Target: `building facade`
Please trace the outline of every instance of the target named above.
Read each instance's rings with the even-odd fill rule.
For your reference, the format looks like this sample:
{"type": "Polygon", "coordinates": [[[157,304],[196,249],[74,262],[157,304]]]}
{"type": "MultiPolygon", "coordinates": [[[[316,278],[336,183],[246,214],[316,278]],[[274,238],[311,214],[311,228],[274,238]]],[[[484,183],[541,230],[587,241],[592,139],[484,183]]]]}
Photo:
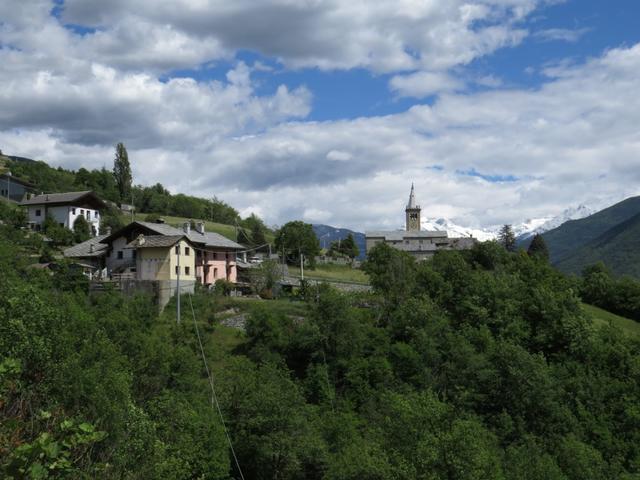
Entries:
{"type": "Polygon", "coordinates": [[[472,237],[450,238],[446,231],[427,231],[421,230],[421,209],[416,201],[414,187],[412,183],[408,204],[405,209],[405,230],[389,231],[370,231],[365,233],[365,240],[367,253],[378,244],[385,243],[399,250],[407,252],[419,260],[425,260],[430,258],[439,250],[462,250],[471,248],[478,241],[472,237]]]}
{"type": "Polygon", "coordinates": [[[15,202],[21,202],[27,199],[27,197],[35,192],[35,186],[23,180],[13,176],[8,172],[0,174],[0,197],[6,198],[15,202]]]}
{"type": "Polygon", "coordinates": [[[101,212],[106,206],[102,200],[92,191],[57,193],[36,195],[20,203],[28,209],[28,223],[35,231],[40,231],[45,220],[49,216],[59,225],[72,230],[76,219],[81,216],[86,220],[94,237],[99,234],[101,212]]]}
{"type": "Polygon", "coordinates": [[[209,287],[218,280],[224,280],[235,283],[237,279],[236,251],[244,250],[243,246],[216,233],[206,232],[204,222],[197,222],[195,230],[191,228],[191,222],[185,222],[182,230],[163,223],[140,222],[136,221],[103,239],[102,243],[107,244],[106,265],[108,275],[127,273],[134,274],[133,277],[140,280],[149,280],[158,275],[171,278],[176,265],[172,263],[167,263],[170,259],[160,256],[152,256],[160,253],[157,249],[162,242],[168,242],[177,237],[184,238],[191,246],[185,246],[181,258],[185,263],[182,268],[188,267],[190,272],[182,271],[183,277],[193,277],[194,281],[209,287]],[[159,267],[162,259],[171,271],[160,270],[156,272],[154,268],[159,267]],[[132,242],[141,237],[146,239],[143,246],[132,242]],[[145,262],[140,263],[139,255],[144,255],[145,262]]]}

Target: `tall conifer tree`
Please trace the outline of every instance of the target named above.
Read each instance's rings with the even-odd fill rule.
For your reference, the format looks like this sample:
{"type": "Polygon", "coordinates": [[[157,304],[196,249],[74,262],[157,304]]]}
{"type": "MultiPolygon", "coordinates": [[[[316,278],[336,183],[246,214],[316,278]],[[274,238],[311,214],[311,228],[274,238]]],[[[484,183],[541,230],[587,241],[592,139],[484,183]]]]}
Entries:
{"type": "Polygon", "coordinates": [[[116,146],[116,151],[115,155],[113,172],[119,192],[121,202],[126,203],[132,202],[131,201],[132,174],[127,151],[123,143],[118,143],[116,146]]]}
{"type": "Polygon", "coordinates": [[[511,225],[507,224],[501,228],[498,236],[500,244],[504,246],[507,251],[514,252],[516,249],[516,238],[511,225]]]}

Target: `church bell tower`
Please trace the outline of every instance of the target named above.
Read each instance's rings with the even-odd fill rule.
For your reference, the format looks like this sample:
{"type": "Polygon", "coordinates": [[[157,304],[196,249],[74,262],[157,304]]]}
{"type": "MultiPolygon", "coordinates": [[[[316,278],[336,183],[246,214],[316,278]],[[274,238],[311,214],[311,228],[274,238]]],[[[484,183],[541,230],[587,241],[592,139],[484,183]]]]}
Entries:
{"type": "Polygon", "coordinates": [[[420,206],[416,204],[415,196],[414,191],[414,186],[412,182],[411,190],[408,203],[405,210],[406,214],[406,231],[419,231],[421,222],[420,218],[421,210],[420,206]]]}

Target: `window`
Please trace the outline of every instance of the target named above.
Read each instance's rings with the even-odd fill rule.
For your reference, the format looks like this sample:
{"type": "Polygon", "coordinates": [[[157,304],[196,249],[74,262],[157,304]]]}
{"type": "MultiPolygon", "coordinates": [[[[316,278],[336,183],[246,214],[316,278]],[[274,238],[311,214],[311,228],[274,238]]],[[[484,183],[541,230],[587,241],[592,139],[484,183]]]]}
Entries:
{"type": "Polygon", "coordinates": [[[213,277],[214,279],[218,278],[218,269],[216,268],[214,268],[214,272],[213,277]]]}
{"type": "Polygon", "coordinates": [[[176,245],[174,250],[176,255],[179,255],[180,253],[180,249],[179,245],[176,245]]]}
{"type": "Polygon", "coordinates": [[[80,214],[84,216],[84,209],[81,209],[80,212],[80,214]]]}
{"type": "Polygon", "coordinates": [[[137,252],[136,250],[132,250],[132,256],[133,260],[136,260],[137,256],[137,252]]]}
{"type": "Polygon", "coordinates": [[[123,259],[123,251],[117,251],[117,259],[123,259]]]}
{"type": "Polygon", "coordinates": [[[175,266],[175,274],[178,275],[179,275],[179,267],[177,266],[175,266]]]}
{"type": "Polygon", "coordinates": [[[190,267],[186,266],[185,269],[185,275],[190,275],[190,267]]]}
{"type": "Polygon", "coordinates": [[[36,209],[35,211],[35,215],[36,217],[40,217],[41,215],[41,211],[40,209],[36,209]]]}
{"type": "Polygon", "coordinates": [[[91,217],[91,213],[90,210],[87,210],[86,213],[86,217],[88,221],[91,217]]]}
{"type": "Polygon", "coordinates": [[[185,247],[185,256],[190,256],[190,249],[189,247],[185,247]]]}
{"type": "Polygon", "coordinates": [[[76,213],[76,208],[71,208],[71,212],[74,216],[76,213]]]}

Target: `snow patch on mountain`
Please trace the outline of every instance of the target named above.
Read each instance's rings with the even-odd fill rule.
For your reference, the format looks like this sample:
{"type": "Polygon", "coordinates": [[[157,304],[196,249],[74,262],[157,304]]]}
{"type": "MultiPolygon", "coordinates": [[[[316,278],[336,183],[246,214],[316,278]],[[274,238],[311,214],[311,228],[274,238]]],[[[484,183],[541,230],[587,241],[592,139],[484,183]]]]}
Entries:
{"type": "Polygon", "coordinates": [[[433,231],[446,231],[450,237],[469,237],[471,236],[481,241],[491,240],[497,238],[497,231],[492,228],[487,229],[466,227],[459,225],[448,219],[444,218],[432,218],[422,220],[421,225],[422,230],[433,231]]]}
{"type": "MultiPolygon", "coordinates": [[[[526,239],[531,237],[536,234],[540,234],[558,227],[567,221],[584,218],[596,212],[596,211],[584,205],[580,205],[576,207],[571,207],[563,211],[560,215],[529,219],[517,224],[511,225],[515,236],[521,239],[526,239]]],[[[482,228],[467,227],[460,225],[449,219],[443,218],[429,218],[422,220],[421,226],[423,230],[439,231],[446,231],[450,237],[467,237],[472,236],[480,241],[484,241],[497,239],[502,225],[493,226],[482,228]]]]}

